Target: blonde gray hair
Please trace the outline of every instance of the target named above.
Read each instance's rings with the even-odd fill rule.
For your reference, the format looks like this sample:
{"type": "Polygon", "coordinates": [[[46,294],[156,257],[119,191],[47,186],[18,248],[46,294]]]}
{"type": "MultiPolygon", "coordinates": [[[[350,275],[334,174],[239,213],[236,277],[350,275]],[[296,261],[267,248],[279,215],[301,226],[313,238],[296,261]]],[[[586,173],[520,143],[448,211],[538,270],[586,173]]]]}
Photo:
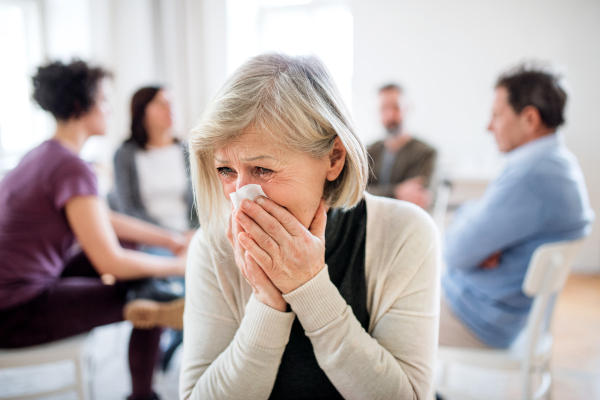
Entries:
{"type": "Polygon", "coordinates": [[[229,207],[225,200],[221,183],[214,164],[214,150],[230,143],[249,129],[268,135],[269,139],[285,148],[305,153],[317,159],[329,154],[333,147],[335,138],[339,137],[347,152],[343,170],[335,181],[326,183],[324,197],[330,207],[351,208],[362,199],[368,177],[367,152],[358,137],[348,112],[329,72],[321,60],[315,56],[293,56],[277,53],[267,53],[250,58],[232,74],[210,104],[190,134],[189,145],[192,181],[199,219],[209,246],[220,253],[224,248],[223,234],[229,207]]]}

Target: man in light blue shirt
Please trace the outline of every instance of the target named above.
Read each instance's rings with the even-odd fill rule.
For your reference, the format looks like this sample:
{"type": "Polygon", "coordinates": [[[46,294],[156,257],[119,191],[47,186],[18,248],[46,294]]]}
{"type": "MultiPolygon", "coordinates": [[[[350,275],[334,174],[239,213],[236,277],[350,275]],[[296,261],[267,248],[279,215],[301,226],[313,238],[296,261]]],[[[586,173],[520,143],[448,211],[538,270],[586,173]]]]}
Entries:
{"type": "Polygon", "coordinates": [[[506,167],[500,176],[492,182],[481,199],[459,209],[447,233],[445,257],[447,270],[442,279],[443,293],[440,321],[440,345],[468,347],[490,347],[503,348],[509,346],[524,327],[532,302],[521,290],[528,264],[535,249],[544,243],[581,238],[589,234],[594,214],[590,207],[583,174],[574,155],[566,148],[560,135],[555,131],[564,122],[563,111],[567,96],[557,83],[557,78],[549,73],[521,66],[501,76],[496,84],[496,95],[489,129],[494,135],[500,151],[506,154],[506,167]]]}

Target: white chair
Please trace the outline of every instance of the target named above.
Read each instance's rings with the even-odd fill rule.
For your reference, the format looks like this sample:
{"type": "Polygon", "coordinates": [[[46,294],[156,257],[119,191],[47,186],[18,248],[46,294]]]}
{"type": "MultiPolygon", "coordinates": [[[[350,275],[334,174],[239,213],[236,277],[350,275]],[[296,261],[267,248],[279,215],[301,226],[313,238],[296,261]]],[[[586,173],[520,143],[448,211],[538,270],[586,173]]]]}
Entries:
{"type": "MultiPolygon", "coordinates": [[[[519,372],[522,390],[521,399],[528,400],[539,399],[545,396],[549,400],[552,377],[550,367],[550,361],[553,343],[553,337],[551,331],[551,321],[556,297],[563,288],[575,258],[584,240],[576,240],[545,244],[536,249],[531,259],[522,287],[523,292],[534,299],[525,329],[510,348],[501,350],[475,349],[441,346],[438,350],[438,361],[442,366],[441,384],[436,387],[437,392],[446,397],[454,396],[478,400],[482,399],[481,395],[475,397],[471,394],[446,385],[449,364],[455,364],[486,369],[519,372]],[[533,384],[536,375],[540,382],[535,389],[533,384]]],[[[485,398],[490,398],[488,393],[485,398]]]]}
{"type": "Polygon", "coordinates": [[[26,388],[25,394],[15,392],[15,387],[9,387],[11,383],[15,386],[30,386],[31,382],[26,379],[19,385],[13,382],[6,382],[0,384],[4,389],[0,391],[0,399],[20,400],[35,399],[46,396],[63,394],[69,392],[76,392],[79,400],[90,400],[88,361],[84,349],[88,333],[49,343],[24,348],[12,349],[0,349],[0,369],[37,366],[65,361],[73,361],[75,377],[73,383],[60,387],[56,387],[33,393],[26,388]]]}

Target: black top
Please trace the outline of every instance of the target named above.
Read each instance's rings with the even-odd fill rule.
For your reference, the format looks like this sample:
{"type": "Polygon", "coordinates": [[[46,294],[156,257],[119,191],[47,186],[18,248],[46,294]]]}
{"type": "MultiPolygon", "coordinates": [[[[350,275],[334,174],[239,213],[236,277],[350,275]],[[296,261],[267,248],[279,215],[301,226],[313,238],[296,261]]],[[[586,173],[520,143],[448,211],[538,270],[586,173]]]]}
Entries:
{"type": "MultiPolygon", "coordinates": [[[[366,304],[367,295],[365,271],[366,213],[366,205],[364,199],[352,210],[344,212],[339,209],[333,209],[329,211],[325,235],[325,260],[327,264],[331,281],[338,289],[342,296],[351,307],[354,314],[364,329],[368,330],[369,316],[366,304]]],[[[302,399],[344,399],[330,381],[324,371],[320,368],[316,359],[310,339],[305,335],[304,330],[296,316],[292,328],[289,341],[284,352],[270,399],[274,400],[279,399],[295,400],[302,399]]]]}

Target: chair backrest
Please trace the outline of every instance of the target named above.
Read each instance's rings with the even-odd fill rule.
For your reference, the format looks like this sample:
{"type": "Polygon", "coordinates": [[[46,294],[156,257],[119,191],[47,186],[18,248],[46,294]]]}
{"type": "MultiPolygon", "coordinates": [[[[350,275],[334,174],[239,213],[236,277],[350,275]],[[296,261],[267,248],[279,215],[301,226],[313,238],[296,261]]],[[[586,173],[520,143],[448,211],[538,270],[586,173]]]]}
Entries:
{"type": "Polygon", "coordinates": [[[537,248],[531,258],[522,288],[523,292],[528,296],[533,297],[544,292],[547,294],[553,294],[557,293],[562,289],[570,272],[572,265],[583,242],[583,238],[578,240],[557,242],[545,244],[537,248]]]}
{"type": "Polygon", "coordinates": [[[537,248],[531,258],[522,287],[523,292],[534,299],[524,332],[525,350],[522,369],[525,378],[523,390],[525,400],[532,398],[530,374],[539,356],[543,356],[549,360],[552,347],[551,323],[556,296],[563,288],[577,254],[584,239],[577,240],[548,243],[537,248]]]}

